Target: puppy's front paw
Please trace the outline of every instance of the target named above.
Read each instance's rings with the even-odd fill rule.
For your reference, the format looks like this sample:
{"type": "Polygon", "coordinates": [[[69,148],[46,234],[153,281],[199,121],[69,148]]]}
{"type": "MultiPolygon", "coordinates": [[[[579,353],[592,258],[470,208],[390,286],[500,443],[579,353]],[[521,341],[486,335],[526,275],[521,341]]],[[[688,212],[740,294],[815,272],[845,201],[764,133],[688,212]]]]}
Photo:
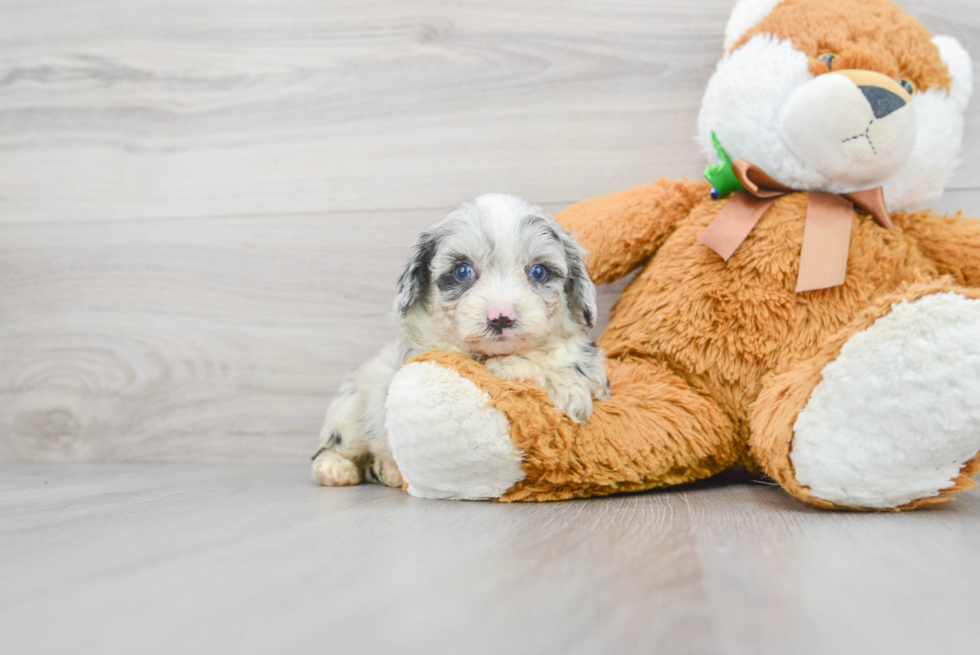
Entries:
{"type": "Polygon", "coordinates": [[[528,384],[542,388],[546,387],[545,375],[541,367],[527,359],[516,355],[490,358],[483,364],[489,371],[498,377],[508,380],[528,384]]]}
{"type": "Polygon", "coordinates": [[[376,455],[367,470],[367,475],[371,481],[380,483],[390,487],[402,488],[404,482],[401,473],[398,467],[390,456],[376,455]]]}
{"type": "Polygon", "coordinates": [[[345,486],[358,484],[361,478],[359,469],[356,463],[333,451],[324,450],[314,460],[312,466],[312,473],[314,480],[325,486],[345,486]]]}
{"type": "Polygon", "coordinates": [[[589,420],[593,410],[592,394],[589,386],[576,380],[570,383],[565,380],[549,380],[548,389],[549,397],[558,409],[564,413],[576,423],[583,424],[589,420]]]}

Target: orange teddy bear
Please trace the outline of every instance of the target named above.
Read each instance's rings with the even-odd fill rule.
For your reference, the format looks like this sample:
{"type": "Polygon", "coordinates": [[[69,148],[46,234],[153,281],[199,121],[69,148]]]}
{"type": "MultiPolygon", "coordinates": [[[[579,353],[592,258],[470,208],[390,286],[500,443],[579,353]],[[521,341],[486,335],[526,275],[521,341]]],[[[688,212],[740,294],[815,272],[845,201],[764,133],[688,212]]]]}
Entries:
{"type": "Polygon", "coordinates": [[[705,175],[714,183],[664,180],[586,201],[556,217],[589,250],[588,269],[596,283],[609,283],[643,266],[623,295],[599,343],[607,354],[613,397],[596,405],[590,422],[579,426],[554,409],[543,390],[498,379],[464,356],[430,351],[397,373],[388,396],[386,425],[395,458],[411,493],[427,497],[514,500],[551,500],[639,490],[691,482],[737,466],[764,473],[802,501],[830,508],[907,509],[949,498],[972,485],[980,461],[980,221],[910,210],[940,195],[956,163],[972,80],[970,58],[952,37],[931,37],[925,27],[887,0],[740,0],[726,28],[726,52],[706,90],[699,119],[699,142],[712,163],[705,175]]]}

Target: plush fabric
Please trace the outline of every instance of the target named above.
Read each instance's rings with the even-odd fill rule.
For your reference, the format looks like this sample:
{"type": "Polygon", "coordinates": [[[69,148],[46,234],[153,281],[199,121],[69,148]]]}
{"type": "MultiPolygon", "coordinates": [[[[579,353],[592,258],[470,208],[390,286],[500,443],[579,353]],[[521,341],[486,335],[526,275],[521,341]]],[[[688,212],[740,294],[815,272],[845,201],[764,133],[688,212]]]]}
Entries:
{"type": "Polygon", "coordinates": [[[794,47],[810,57],[810,71],[816,75],[834,70],[849,69],[873,70],[893,78],[908,77],[921,92],[935,87],[949,91],[952,81],[941,55],[931,42],[931,36],[922,23],[888,0],[783,0],[751,28],[744,32],[731,49],[737,49],[758,34],[764,34],[791,41],[794,47]],[[832,68],[817,57],[823,53],[832,53],[837,56],[832,68]]]}
{"type": "MultiPolygon", "coordinates": [[[[906,201],[940,191],[959,150],[963,107],[972,87],[972,74],[954,44],[945,43],[888,1],[742,0],[734,9],[726,36],[731,44],[706,93],[699,129],[715,131],[732,158],[748,153],[779,182],[799,191],[777,198],[727,262],[697,240],[730,199],[714,199],[708,182],[661,180],[576,204],[555,217],[588,250],[588,269],[596,283],[609,283],[642,266],[614,308],[614,315],[598,343],[606,351],[612,398],[596,404],[590,422],[579,426],[553,408],[543,390],[494,378],[480,364],[461,356],[432,351],[417,359],[456,372],[459,384],[485,392],[485,400],[452,412],[498,411],[507,424],[486,438],[494,451],[520,453],[523,476],[504,492],[466,495],[504,501],[553,500],[663,487],[705,478],[736,466],[767,475],[802,501],[828,508],[896,510],[942,501],[971,486],[980,466],[980,349],[980,220],[908,210],[906,201]],[[894,77],[916,85],[901,110],[916,113],[919,129],[909,162],[897,169],[890,163],[870,186],[884,186],[894,227],[887,229],[859,210],[852,211],[846,277],[838,287],[796,293],[809,191],[847,191],[787,148],[778,131],[780,101],[830,71],[819,55],[833,51],[840,65],[889,76],[880,88],[895,88],[894,77]],[[728,77],[745,74],[747,64],[778,56],[782,59],[761,67],[745,103],[718,104],[738,88],[728,77]],[[918,152],[927,152],[941,172],[914,174],[918,152]],[[765,88],[781,89],[763,102],[776,103],[766,110],[752,94],[765,88]],[[928,101],[943,108],[930,114],[928,101]]],[[[388,421],[391,442],[411,441],[416,453],[438,454],[440,447],[425,434],[444,419],[432,410],[426,419],[413,414],[411,431],[402,428],[397,411],[388,421]]],[[[472,455],[439,462],[473,487],[484,476],[472,455]]],[[[405,474],[410,486],[429,484],[405,474]]]]}
{"type": "Polygon", "coordinates": [[[473,500],[500,496],[526,476],[521,466],[523,454],[515,448],[509,438],[507,417],[489,405],[490,394],[467,382],[450,368],[437,365],[439,359],[432,362],[419,361],[408,365],[391,386],[386,403],[386,417],[397,417],[397,429],[401,437],[393,447],[393,454],[404,477],[415,482],[408,483],[408,492],[419,497],[473,500]],[[478,468],[477,476],[459,462],[466,462],[478,468]],[[439,421],[431,420],[437,414],[439,421]]]}

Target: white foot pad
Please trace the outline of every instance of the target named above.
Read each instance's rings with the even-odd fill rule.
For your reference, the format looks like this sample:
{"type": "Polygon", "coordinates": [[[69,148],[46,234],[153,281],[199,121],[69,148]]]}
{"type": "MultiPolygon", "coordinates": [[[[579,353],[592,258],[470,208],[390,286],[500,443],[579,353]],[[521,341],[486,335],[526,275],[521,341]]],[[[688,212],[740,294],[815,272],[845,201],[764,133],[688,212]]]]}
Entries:
{"type": "Polygon", "coordinates": [[[526,476],[521,468],[522,454],[512,444],[507,417],[499,410],[487,406],[489,395],[455,372],[432,362],[416,362],[405,366],[394,377],[387,396],[385,425],[394,457],[411,494],[418,497],[475,500],[497,498],[526,476]]]}
{"type": "Polygon", "coordinates": [[[795,422],[791,458],[799,482],[809,488],[812,496],[846,507],[893,508],[920,498],[936,496],[951,485],[964,463],[980,452],[980,302],[949,291],[898,304],[866,330],[853,336],[843,347],[839,356],[822,370],[823,377],[795,422]]]}

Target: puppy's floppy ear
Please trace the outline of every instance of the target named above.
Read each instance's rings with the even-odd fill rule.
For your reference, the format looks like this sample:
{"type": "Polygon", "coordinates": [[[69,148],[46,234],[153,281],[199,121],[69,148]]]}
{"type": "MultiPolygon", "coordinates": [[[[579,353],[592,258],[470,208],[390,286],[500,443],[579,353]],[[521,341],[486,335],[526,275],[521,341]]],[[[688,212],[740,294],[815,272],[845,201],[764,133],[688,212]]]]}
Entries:
{"type": "Polygon", "coordinates": [[[413,254],[399,280],[397,293],[394,303],[394,310],[400,318],[404,318],[411,307],[418,302],[423,300],[430,283],[430,266],[436,250],[437,238],[434,233],[426,231],[420,235],[413,248],[413,254]]]}
{"type": "Polygon", "coordinates": [[[565,289],[569,304],[569,308],[576,321],[589,328],[593,327],[597,311],[595,286],[588,274],[585,263],[586,252],[579,244],[573,234],[562,233],[560,238],[564,249],[568,274],[565,289]]]}

